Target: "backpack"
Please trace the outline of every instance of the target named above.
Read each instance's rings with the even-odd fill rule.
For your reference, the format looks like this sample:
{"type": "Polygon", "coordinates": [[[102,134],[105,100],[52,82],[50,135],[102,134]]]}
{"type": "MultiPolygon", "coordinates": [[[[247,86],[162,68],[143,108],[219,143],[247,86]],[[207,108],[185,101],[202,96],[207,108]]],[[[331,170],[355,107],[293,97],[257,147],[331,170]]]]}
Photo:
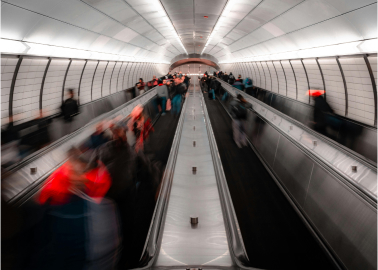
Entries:
{"type": "Polygon", "coordinates": [[[252,85],[252,80],[249,78],[247,78],[246,84],[248,85],[252,85]]]}
{"type": "Polygon", "coordinates": [[[239,102],[233,106],[233,110],[237,119],[246,119],[247,117],[247,109],[239,102]]]}

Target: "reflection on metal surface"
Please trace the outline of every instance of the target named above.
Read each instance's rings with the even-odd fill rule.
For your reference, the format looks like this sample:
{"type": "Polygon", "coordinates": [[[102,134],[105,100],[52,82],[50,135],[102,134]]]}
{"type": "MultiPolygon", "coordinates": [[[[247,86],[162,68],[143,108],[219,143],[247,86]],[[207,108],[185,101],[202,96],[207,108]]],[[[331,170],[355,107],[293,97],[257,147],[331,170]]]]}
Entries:
{"type": "Polygon", "coordinates": [[[246,100],[253,105],[253,108],[260,116],[274,127],[282,132],[309,152],[345,178],[351,183],[364,191],[372,198],[376,201],[377,189],[377,171],[373,168],[355,156],[344,151],[319,137],[313,132],[309,132],[303,129],[288,117],[286,117],[281,113],[270,107],[269,106],[222,81],[220,81],[224,89],[234,96],[237,94],[243,95],[246,100]],[[352,173],[351,166],[357,166],[361,169],[356,173],[352,173]],[[272,116],[276,116],[276,120],[272,121],[271,122],[272,116]],[[315,146],[312,141],[317,141],[315,146]]]}
{"type": "Polygon", "coordinates": [[[201,99],[198,90],[187,98],[187,108],[185,112],[185,118],[174,173],[162,240],[160,253],[155,263],[154,267],[171,267],[180,266],[184,264],[188,266],[214,265],[224,267],[231,267],[233,263],[229,252],[229,248],[217,185],[207,131],[203,113],[201,99]],[[194,217],[201,221],[193,228],[187,217],[194,217]],[[191,107],[195,108],[196,118],[191,117],[194,112],[191,107]],[[193,147],[193,139],[195,139],[197,147],[193,147]],[[192,174],[192,169],[196,168],[196,175],[192,174]]]}

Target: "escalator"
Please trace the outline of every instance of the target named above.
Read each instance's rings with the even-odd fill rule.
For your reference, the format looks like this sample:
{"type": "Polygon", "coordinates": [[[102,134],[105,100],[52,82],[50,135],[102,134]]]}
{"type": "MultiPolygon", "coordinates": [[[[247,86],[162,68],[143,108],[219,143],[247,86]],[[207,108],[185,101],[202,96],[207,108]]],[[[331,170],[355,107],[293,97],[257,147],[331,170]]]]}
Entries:
{"type": "MultiPolygon", "coordinates": [[[[35,201],[35,195],[38,191],[41,184],[37,186],[30,185],[26,190],[21,198],[17,198],[10,203],[2,201],[2,269],[32,269],[38,260],[37,256],[44,248],[41,244],[40,236],[44,234],[42,221],[47,210],[46,207],[38,205],[35,201]]],[[[157,196],[156,191],[148,190],[141,190],[138,194],[140,195],[135,204],[135,209],[129,212],[133,214],[130,224],[130,230],[123,236],[126,244],[124,248],[127,254],[125,259],[127,263],[124,268],[137,267],[147,236],[152,218],[154,213],[155,203],[157,196]]],[[[169,113],[163,116],[154,117],[156,114],[155,99],[151,98],[146,105],[148,115],[154,119],[154,129],[145,145],[145,154],[150,161],[154,163],[162,175],[168,159],[172,143],[179,118],[174,116],[169,113]]],[[[44,182],[43,178],[40,182],[44,182]]]]}
{"type": "Polygon", "coordinates": [[[205,93],[205,101],[212,125],[228,186],[236,213],[247,254],[252,267],[267,269],[335,269],[333,264],[285,197],[260,160],[250,147],[238,148],[232,137],[231,119],[221,104],[216,100],[209,100],[205,93]]]}

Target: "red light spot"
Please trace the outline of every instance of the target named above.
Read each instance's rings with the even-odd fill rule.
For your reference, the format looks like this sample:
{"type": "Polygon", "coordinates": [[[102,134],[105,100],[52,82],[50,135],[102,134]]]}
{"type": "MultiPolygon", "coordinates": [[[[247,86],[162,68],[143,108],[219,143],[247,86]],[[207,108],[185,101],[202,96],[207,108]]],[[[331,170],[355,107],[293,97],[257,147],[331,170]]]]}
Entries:
{"type": "Polygon", "coordinates": [[[308,95],[315,97],[325,94],[325,91],[323,90],[314,89],[310,89],[308,92],[308,95]]]}
{"type": "Polygon", "coordinates": [[[208,17],[209,16],[205,16],[203,17],[207,19],[208,17]]]}

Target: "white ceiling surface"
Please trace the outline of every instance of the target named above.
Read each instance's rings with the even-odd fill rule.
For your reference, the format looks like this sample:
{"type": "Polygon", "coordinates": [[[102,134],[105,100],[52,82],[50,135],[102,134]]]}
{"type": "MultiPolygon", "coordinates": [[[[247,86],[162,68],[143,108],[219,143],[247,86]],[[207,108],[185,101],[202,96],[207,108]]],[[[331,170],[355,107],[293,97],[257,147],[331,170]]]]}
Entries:
{"type": "MultiPolygon", "coordinates": [[[[204,52],[214,56],[221,62],[233,62],[237,59],[245,59],[250,57],[274,54],[332,45],[377,38],[377,2],[372,0],[261,0],[230,0],[230,8],[222,16],[218,30],[213,36],[204,52]]],[[[371,51],[371,48],[359,48],[356,52],[371,51]]],[[[351,53],[356,51],[351,49],[351,53]]]]}
{"type": "Polygon", "coordinates": [[[228,0],[161,0],[162,3],[177,32],[181,38],[186,49],[189,54],[195,53],[200,54],[204,47],[207,39],[211,32],[227,1],[228,0]],[[204,16],[208,16],[208,18],[204,18],[204,16]]]}
{"type": "MultiPolygon", "coordinates": [[[[377,2],[372,0],[160,0],[97,0],[4,0],[2,4],[2,42],[7,39],[27,42],[27,46],[21,48],[21,54],[25,50],[35,54],[30,44],[43,44],[110,54],[129,56],[136,60],[144,59],[155,62],[169,62],[179,54],[202,53],[212,55],[220,62],[233,62],[243,60],[255,60],[250,57],[271,55],[337,44],[350,44],[344,51],[334,50],[338,54],[372,52],[360,41],[377,38],[377,2]]],[[[43,55],[46,50],[39,48],[43,55]]],[[[13,45],[7,48],[15,49],[13,45]]]]}
{"type": "Polygon", "coordinates": [[[133,57],[137,60],[142,59],[168,62],[177,55],[185,52],[179,41],[171,23],[163,10],[159,1],[155,0],[63,0],[7,0],[1,2],[2,13],[1,38],[7,39],[90,51],[113,54],[118,54],[133,57]]]}

